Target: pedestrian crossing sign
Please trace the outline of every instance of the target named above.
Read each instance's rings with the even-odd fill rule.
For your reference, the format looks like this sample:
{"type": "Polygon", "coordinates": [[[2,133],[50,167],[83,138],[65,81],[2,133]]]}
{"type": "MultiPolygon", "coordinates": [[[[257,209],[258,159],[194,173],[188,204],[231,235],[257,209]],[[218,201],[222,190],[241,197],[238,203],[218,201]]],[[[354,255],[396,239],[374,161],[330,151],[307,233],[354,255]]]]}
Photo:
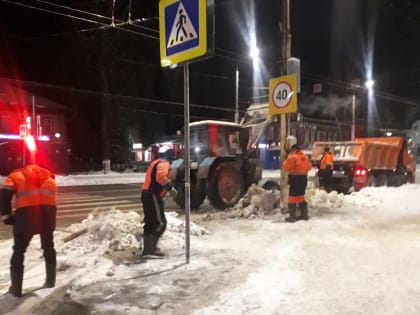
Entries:
{"type": "MultiPolygon", "coordinates": [[[[214,0],[161,0],[159,3],[160,44],[161,62],[161,66],[165,67],[208,55],[213,46],[208,44],[208,32],[209,34],[208,22],[212,22],[213,18],[208,12],[209,3],[211,3],[211,10],[213,13],[214,0]]],[[[211,33],[214,27],[210,27],[211,33]]]]}

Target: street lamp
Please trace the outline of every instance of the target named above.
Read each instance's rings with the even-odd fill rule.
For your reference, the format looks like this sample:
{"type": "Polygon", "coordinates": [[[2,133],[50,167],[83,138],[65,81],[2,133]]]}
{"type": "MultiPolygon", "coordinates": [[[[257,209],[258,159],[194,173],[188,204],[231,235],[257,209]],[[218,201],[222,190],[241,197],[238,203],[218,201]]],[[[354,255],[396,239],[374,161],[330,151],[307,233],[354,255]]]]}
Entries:
{"type": "Polygon", "coordinates": [[[365,86],[368,90],[373,88],[375,83],[375,81],[371,79],[370,79],[365,82],[365,86]]]}
{"type": "MultiPolygon", "coordinates": [[[[355,109],[356,105],[356,98],[355,89],[359,90],[363,87],[359,84],[353,84],[352,105],[352,114],[351,135],[351,140],[355,140],[356,128],[355,119],[356,113],[355,109]]],[[[368,94],[368,108],[367,112],[368,114],[367,123],[367,127],[366,129],[368,133],[368,136],[371,136],[370,126],[369,122],[370,110],[370,106],[371,100],[373,97],[373,89],[375,82],[374,80],[370,79],[369,79],[364,82],[364,86],[367,90],[368,94]]]]}
{"type": "MultiPolygon", "coordinates": [[[[239,123],[239,64],[238,62],[236,66],[235,79],[235,110],[234,121],[235,123],[239,123]]],[[[253,66],[258,62],[259,54],[259,48],[254,45],[253,45],[250,50],[249,55],[253,62],[253,66]]]]}

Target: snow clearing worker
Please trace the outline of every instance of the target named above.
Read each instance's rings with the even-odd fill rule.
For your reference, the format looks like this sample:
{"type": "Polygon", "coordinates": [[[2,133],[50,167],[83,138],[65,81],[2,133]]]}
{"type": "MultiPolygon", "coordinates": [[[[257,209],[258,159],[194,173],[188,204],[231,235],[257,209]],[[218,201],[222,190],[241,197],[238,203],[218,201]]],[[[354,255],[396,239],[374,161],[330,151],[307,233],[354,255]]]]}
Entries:
{"type": "Polygon", "coordinates": [[[143,205],[144,217],[143,249],[142,256],[156,256],[161,257],[164,255],[157,246],[159,240],[166,228],[167,223],[164,211],[164,198],[169,191],[174,199],[176,198],[176,191],[170,178],[170,166],[175,157],[175,151],[166,146],[159,147],[158,158],[151,163],[146,173],[145,181],[142,187],[141,200],[143,205]]]}
{"type": "Polygon", "coordinates": [[[308,179],[307,175],[312,166],[308,158],[304,152],[300,150],[297,144],[291,145],[291,150],[285,161],[283,162],[282,166],[288,173],[289,194],[288,199],[288,204],[289,216],[285,220],[288,222],[294,222],[297,220],[309,220],[308,211],[308,207],[304,197],[308,179]],[[296,217],[297,208],[300,212],[300,216],[296,217]]]}
{"type": "Polygon", "coordinates": [[[333,164],[334,160],[333,155],[330,151],[330,148],[326,145],[320,161],[320,165],[318,173],[318,180],[321,188],[325,189],[328,192],[330,192],[332,188],[331,183],[331,179],[333,172],[333,164]]]}
{"type": "Polygon", "coordinates": [[[1,217],[4,223],[13,225],[13,235],[14,239],[13,252],[10,263],[10,269],[11,285],[8,292],[16,297],[22,296],[22,285],[24,270],[24,254],[32,238],[36,234],[40,234],[41,246],[43,250],[43,255],[45,260],[46,274],[45,288],[51,288],[55,286],[56,276],[56,252],[54,246],[53,234],[56,226],[56,216],[57,188],[55,180],[50,171],[37,165],[28,165],[23,168],[17,169],[11,172],[4,182],[0,189],[0,209],[1,217]],[[15,209],[13,212],[11,204],[13,196],[15,209]]]}

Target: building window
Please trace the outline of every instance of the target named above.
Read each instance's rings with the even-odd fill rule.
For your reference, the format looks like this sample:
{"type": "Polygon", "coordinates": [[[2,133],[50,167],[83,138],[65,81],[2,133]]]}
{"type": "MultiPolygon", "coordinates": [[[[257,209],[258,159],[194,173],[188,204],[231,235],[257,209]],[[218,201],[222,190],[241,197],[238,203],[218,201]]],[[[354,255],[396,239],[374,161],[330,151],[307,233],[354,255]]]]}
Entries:
{"type": "Polygon", "coordinates": [[[50,118],[46,118],[42,117],[41,120],[41,131],[40,129],[41,135],[46,135],[51,136],[53,132],[53,120],[50,118]]]}

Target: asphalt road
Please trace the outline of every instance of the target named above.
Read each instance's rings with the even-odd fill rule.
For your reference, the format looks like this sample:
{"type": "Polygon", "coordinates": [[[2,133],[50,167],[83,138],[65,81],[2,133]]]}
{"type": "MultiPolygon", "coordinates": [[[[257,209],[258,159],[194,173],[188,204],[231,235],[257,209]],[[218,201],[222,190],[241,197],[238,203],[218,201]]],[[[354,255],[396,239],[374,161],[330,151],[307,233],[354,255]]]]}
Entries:
{"type": "MultiPolygon", "coordinates": [[[[92,210],[101,211],[108,211],[114,207],[119,210],[126,211],[133,211],[142,212],[142,207],[140,199],[140,188],[139,184],[114,184],[110,185],[94,185],[66,187],[59,187],[58,196],[57,229],[63,228],[73,223],[79,222],[85,218],[92,210]]],[[[12,235],[11,227],[0,223],[0,239],[10,238],[12,235]]],[[[172,208],[177,207],[169,197],[165,203],[172,208]]]]}

